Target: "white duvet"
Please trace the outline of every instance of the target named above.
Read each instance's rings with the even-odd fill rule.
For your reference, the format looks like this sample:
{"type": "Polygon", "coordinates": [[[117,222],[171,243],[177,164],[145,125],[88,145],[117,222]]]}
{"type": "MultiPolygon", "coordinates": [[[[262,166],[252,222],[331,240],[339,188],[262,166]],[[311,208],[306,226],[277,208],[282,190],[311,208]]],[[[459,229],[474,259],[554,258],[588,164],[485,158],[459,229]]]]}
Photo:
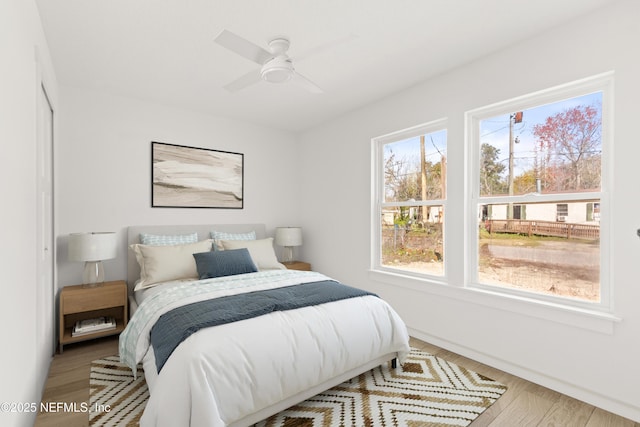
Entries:
{"type": "Polygon", "coordinates": [[[401,362],[409,351],[408,336],[404,323],[388,304],[375,296],[358,297],[299,309],[274,313],[225,325],[203,329],[192,335],[178,346],[158,374],[149,337],[152,326],[161,315],[177,306],[205,299],[329,279],[319,273],[288,270],[276,270],[180,284],[147,299],[140,305],[120,338],[120,358],[131,367],[142,361],[151,395],[141,421],[141,426],[224,426],[242,424],[244,419],[259,411],[295,396],[317,385],[329,381],[384,355],[395,353],[401,362]]]}

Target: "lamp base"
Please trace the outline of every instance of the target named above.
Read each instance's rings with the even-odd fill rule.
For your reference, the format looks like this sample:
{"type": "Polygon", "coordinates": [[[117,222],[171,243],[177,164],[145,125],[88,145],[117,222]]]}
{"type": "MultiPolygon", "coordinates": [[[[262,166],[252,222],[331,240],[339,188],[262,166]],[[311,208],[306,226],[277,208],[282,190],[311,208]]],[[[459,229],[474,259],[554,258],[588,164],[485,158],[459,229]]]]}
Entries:
{"type": "Polygon", "coordinates": [[[284,249],[284,258],[282,262],[285,264],[288,264],[293,262],[293,247],[291,246],[285,246],[284,249]]]}
{"type": "Polygon", "coordinates": [[[93,287],[102,286],[105,280],[105,276],[104,269],[102,261],[86,261],[83,272],[83,287],[93,287]]]}

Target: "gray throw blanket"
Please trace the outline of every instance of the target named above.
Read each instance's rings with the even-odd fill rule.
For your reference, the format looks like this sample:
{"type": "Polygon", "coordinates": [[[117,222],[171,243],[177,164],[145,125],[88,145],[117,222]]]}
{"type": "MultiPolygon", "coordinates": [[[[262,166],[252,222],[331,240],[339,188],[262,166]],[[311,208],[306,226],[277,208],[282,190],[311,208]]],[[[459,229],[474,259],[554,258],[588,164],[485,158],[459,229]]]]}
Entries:
{"type": "Polygon", "coordinates": [[[277,311],[283,311],[356,297],[369,295],[378,296],[371,293],[333,281],[321,281],[292,286],[228,296],[194,303],[176,308],[161,316],[151,330],[151,340],[154,350],[158,374],[167,360],[178,345],[192,334],[203,328],[220,325],[251,318],[277,311]]]}

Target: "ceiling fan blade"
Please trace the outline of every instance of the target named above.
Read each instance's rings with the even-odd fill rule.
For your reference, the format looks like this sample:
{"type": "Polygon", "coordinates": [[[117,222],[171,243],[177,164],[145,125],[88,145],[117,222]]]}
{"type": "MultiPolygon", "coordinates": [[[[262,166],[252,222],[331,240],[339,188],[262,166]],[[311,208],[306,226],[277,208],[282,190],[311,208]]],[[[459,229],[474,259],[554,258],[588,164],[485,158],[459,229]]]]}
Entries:
{"type": "Polygon", "coordinates": [[[322,53],[338,46],[352,41],[358,38],[355,34],[351,33],[351,34],[339,38],[316,46],[309,49],[299,54],[295,54],[295,61],[297,62],[322,53]]]}
{"type": "Polygon", "coordinates": [[[214,41],[224,47],[248,59],[261,65],[273,56],[270,52],[255,44],[227,30],[223,30],[215,39],[214,41]]]}
{"type": "Polygon", "coordinates": [[[260,71],[256,70],[253,70],[228,84],[224,86],[226,90],[233,93],[252,85],[257,83],[261,81],[260,71]]]}
{"type": "Polygon", "coordinates": [[[292,77],[291,82],[313,93],[319,94],[323,93],[322,89],[314,83],[307,78],[295,71],[292,77]]]}

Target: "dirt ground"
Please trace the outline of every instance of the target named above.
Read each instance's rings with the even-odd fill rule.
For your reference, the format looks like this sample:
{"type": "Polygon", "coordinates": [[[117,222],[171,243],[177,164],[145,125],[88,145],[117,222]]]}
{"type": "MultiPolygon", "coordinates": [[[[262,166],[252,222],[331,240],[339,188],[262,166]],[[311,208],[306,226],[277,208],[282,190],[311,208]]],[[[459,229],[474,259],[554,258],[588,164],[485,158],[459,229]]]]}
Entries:
{"type": "Polygon", "coordinates": [[[480,252],[480,262],[479,277],[481,282],[553,295],[570,297],[593,301],[600,301],[599,254],[599,245],[585,244],[578,244],[571,242],[545,241],[534,247],[516,247],[512,245],[504,246],[492,244],[482,245],[480,252]]]}
{"type": "Polygon", "coordinates": [[[563,270],[552,269],[546,266],[528,262],[520,262],[509,260],[494,260],[491,265],[482,267],[479,272],[479,278],[481,283],[491,284],[541,293],[559,296],[573,297],[590,301],[600,301],[600,290],[598,274],[597,270],[591,272],[593,278],[585,277],[586,271],[575,267],[568,268],[563,266],[563,270]]]}
{"type": "MultiPolygon", "coordinates": [[[[479,279],[481,283],[502,286],[558,296],[563,296],[592,301],[600,301],[599,266],[598,258],[599,250],[597,246],[575,244],[559,242],[545,242],[542,247],[538,247],[533,251],[512,249],[505,252],[505,247],[495,243],[491,245],[483,245],[480,254],[479,279]],[[531,256],[531,252],[535,252],[536,256],[531,256]]],[[[420,261],[406,262],[397,259],[386,262],[387,266],[416,272],[439,275],[443,275],[443,263],[435,261],[419,262],[420,261]]]]}

